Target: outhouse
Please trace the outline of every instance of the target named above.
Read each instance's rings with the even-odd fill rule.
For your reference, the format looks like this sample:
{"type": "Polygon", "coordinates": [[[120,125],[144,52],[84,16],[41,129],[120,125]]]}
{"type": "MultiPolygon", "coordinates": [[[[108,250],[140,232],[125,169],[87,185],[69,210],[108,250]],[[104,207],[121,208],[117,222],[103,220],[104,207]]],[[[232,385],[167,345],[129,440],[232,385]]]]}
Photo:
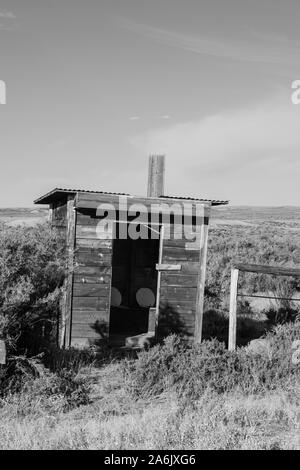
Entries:
{"type": "Polygon", "coordinates": [[[119,347],[136,346],[140,337],[157,339],[173,332],[196,342],[201,342],[208,228],[211,207],[228,203],[228,201],[211,200],[164,195],[164,156],[151,156],[149,160],[148,196],[134,196],[127,194],[57,188],[37,199],[34,204],[49,205],[49,217],[52,225],[66,241],[68,269],[60,322],[60,344],[65,347],[86,347],[103,342],[119,347]]]}

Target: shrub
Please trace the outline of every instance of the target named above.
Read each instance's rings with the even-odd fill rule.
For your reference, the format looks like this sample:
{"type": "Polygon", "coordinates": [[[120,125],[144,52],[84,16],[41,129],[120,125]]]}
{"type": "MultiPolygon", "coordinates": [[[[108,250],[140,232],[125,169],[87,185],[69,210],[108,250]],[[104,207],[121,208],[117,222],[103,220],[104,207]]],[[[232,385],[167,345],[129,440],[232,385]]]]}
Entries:
{"type": "Polygon", "coordinates": [[[77,350],[73,348],[67,349],[62,349],[54,345],[49,345],[45,351],[43,358],[43,361],[47,368],[54,372],[58,372],[64,370],[71,370],[75,373],[77,373],[83,368],[87,366],[91,367],[96,362],[97,358],[96,351],[91,349],[77,350]]]}
{"type": "MultiPolygon", "coordinates": [[[[52,375],[52,379],[47,383],[45,385],[42,390],[45,397],[53,399],[53,396],[63,396],[64,400],[63,411],[68,411],[76,407],[90,403],[90,396],[89,398],[90,387],[86,378],[81,377],[72,370],[63,369],[57,373],[52,375]]],[[[39,388],[35,382],[34,384],[35,387],[39,388]]]]}
{"type": "Polygon", "coordinates": [[[0,397],[4,397],[10,394],[16,393],[20,392],[25,385],[26,384],[36,378],[40,377],[40,375],[44,374],[44,367],[41,363],[38,357],[32,358],[28,358],[24,356],[11,356],[8,360],[5,367],[0,368],[0,397]]]}
{"type": "Polygon", "coordinates": [[[73,371],[64,369],[54,374],[43,368],[43,372],[37,377],[23,376],[23,380],[18,383],[18,390],[14,387],[6,387],[6,393],[2,397],[2,405],[9,409],[11,408],[10,412],[18,416],[25,416],[29,414],[34,414],[38,415],[45,414],[54,414],[63,412],[67,412],[82,405],[86,405],[91,402],[90,395],[90,384],[88,379],[81,377],[73,371]]]}
{"type": "Polygon", "coordinates": [[[178,337],[174,336],[168,337],[162,346],[156,346],[150,351],[140,353],[137,361],[125,361],[124,368],[127,389],[134,397],[148,397],[172,390],[182,399],[186,399],[190,402],[199,398],[207,388],[218,394],[236,389],[248,394],[264,392],[275,388],[280,384],[284,384],[299,377],[299,367],[292,364],[291,359],[292,353],[291,348],[292,340],[300,338],[300,322],[284,326],[278,327],[271,333],[267,334],[266,339],[270,342],[272,354],[268,356],[264,355],[254,355],[248,352],[246,348],[240,348],[236,351],[230,352],[225,348],[225,344],[216,340],[206,341],[199,345],[186,346],[181,343],[178,337]]]}
{"type": "Polygon", "coordinates": [[[40,349],[41,343],[55,339],[61,289],[64,277],[64,246],[57,235],[47,223],[33,228],[21,227],[5,227],[0,230],[0,337],[5,339],[9,354],[25,354],[23,353],[36,354],[40,349]]]}

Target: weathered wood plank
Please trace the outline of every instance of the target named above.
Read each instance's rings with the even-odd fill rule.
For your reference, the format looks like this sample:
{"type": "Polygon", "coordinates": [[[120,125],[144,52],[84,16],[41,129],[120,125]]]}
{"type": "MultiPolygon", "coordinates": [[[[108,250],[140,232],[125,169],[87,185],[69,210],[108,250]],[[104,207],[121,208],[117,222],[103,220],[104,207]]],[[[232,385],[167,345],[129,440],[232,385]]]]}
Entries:
{"type": "MultiPolygon", "coordinates": [[[[77,239],[83,238],[84,239],[91,239],[110,240],[112,239],[112,234],[110,230],[110,232],[106,232],[103,228],[103,227],[98,225],[94,226],[88,225],[89,226],[77,225],[76,236],[77,239]],[[106,238],[103,237],[108,237],[106,238]]],[[[103,246],[106,246],[104,242],[103,246]]]]}
{"type": "Polygon", "coordinates": [[[236,340],[237,318],[237,301],[238,281],[239,269],[232,269],[231,272],[230,300],[229,319],[229,326],[228,349],[231,350],[235,350],[236,344],[236,340]]]}
{"type": "MultiPolygon", "coordinates": [[[[165,246],[170,246],[181,247],[185,248],[187,242],[192,243],[196,238],[196,237],[200,232],[201,228],[200,224],[196,232],[196,227],[186,226],[168,225],[165,229],[164,237],[165,241],[165,246]]],[[[98,239],[109,240],[116,237],[116,230],[110,231],[109,232],[103,227],[99,225],[77,225],[76,238],[79,239],[98,239]]],[[[154,232],[150,232],[149,238],[153,236],[154,239],[158,239],[158,235],[154,232]]]]}
{"type": "Polygon", "coordinates": [[[92,275],[84,274],[74,274],[74,283],[83,284],[97,284],[101,285],[106,284],[110,284],[111,280],[111,275],[98,275],[90,274],[92,275]]]}
{"type": "MultiPolygon", "coordinates": [[[[97,209],[89,209],[85,210],[80,208],[77,210],[78,218],[78,226],[87,227],[97,227],[102,220],[116,222],[127,222],[128,220],[127,212],[117,212],[114,214],[108,214],[104,218],[103,215],[97,215],[97,209]]],[[[132,215],[132,220],[134,217],[132,215]]]]}
{"type": "MultiPolygon", "coordinates": [[[[155,339],[157,339],[158,324],[160,311],[160,307],[161,287],[161,271],[158,271],[157,278],[156,296],[155,313],[154,323],[155,323],[154,327],[155,339]]],[[[160,229],[159,238],[159,255],[158,264],[162,264],[163,257],[164,233],[165,228],[163,224],[160,229]]]]}
{"type": "Polygon", "coordinates": [[[50,205],[49,203],[48,217],[48,221],[50,224],[51,226],[53,221],[53,219],[54,205],[52,202],[50,205]]]}
{"type": "MultiPolygon", "coordinates": [[[[59,217],[61,216],[67,218],[67,198],[64,199],[64,200],[57,203],[53,203],[52,205],[55,212],[59,217]]],[[[70,197],[73,199],[71,195],[70,197]]]]}
{"type": "Polygon", "coordinates": [[[108,326],[106,323],[102,325],[96,326],[98,325],[91,326],[87,324],[77,323],[73,323],[72,326],[72,335],[75,339],[76,337],[87,338],[104,339],[103,336],[107,334],[108,326]],[[103,328],[103,331],[100,330],[103,328]]]}
{"type": "Polygon", "coordinates": [[[67,227],[68,221],[68,210],[67,201],[62,204],[63,205],[57,206],[56,204],[52,204],[52,209],[50,206],[51,212],[51,224],[54,226],[63,227],[67,227]]]}
{"type": "Polygon", "coordinates": [[[169,287],[173,286],[180,287],[197,287],[198,283],[198,278],[196,274],[192,275],[186,274],[170,274],[166,272],[162,273],[161,285],[169,287]]]}
{"type": "Polygon", "coordinates": [[[195,310],[189,311],[190,310],[183,311],[179,309],[174,306],[174,308],[169,306],[168,309],[162,310],[160,314],[160,321],[166,322],[170,321],[170,323],[176,323],[176,320],[179,320],[183,325],[187,325],[193,328],[194,330],[195,318],[195,310]]]}
{"type": "Polygon", "coordinates": [[[182,311],[195,311],[196,306],[194,300],[188,299],[174,299],[170,298],[168,299],[161,299],[160,302],[160,306],[163,308],[167,308],[168,306],[180,309],[182,309],[182,311]]]}
{"type": "Polygon", "coordinates": [[[178,263],[184,261],[192,261],[196,262],[199,258],[199,250],[186,250],[180,247],[166,247],[164,246],[162,263],[169,264],[173,264],[170,262],[176,262],[178,263]]]}
{"type": "MultiPolygon", "coordinates": [[[[83,211],[79,209],[77,212],[77,227],[96,227],[103,218],[96,215],[96,208],[88,211],[83,211]]],[[[174,224],[174,222],[170,224],[170,230],[171,234],[177,233],[178,234],[183,232],[183,227],[186,234],[194,234],[196,227],[196,220],[194,217],[191,221],[188,217],[188,219],[183,219],[184,224],[174,224]]],[[[129,221],[134,219],[133,215],[131,217],[126,214],[120,213],[121,214],[116,213],[117,221],[129,221]]],[[[208,217],[198,217],[197,222],[198,227],[209,222],[208,217]]],[[[151,216],[149,212],[149,216],[146,220],[150,226],[151,224],[151,216]]],[[[155,218],[152,222],[153,224],[157,224],[158,222],[155,218]]],[[[165,226],[169,226],[168,225],[165,220],[164,222],[165,226]]]]}
{"type": "Polygon", "coordinates": [[[76,213],[74,203],[74,196],[68,196],[67,207],[67,234],[66,238],[67,248],[67,273],[65,283],[64,296],[62,302],[62,308],[61,317],[62,323],[61,328],[60,347],[64,346],[68,348],[70,346],[71,336],[71,326],[72,304],[73,271],[74,259],[75,236],[76,224],[76,213]]]}
{"type": "Polygon", "coordinates": [[[78,226],[93,226],[93,227],[97,226],[97,225],[101,219],[101,218],[96,216],[96,210],[86,211],[88,212],[83,211],[79,209],[78,211],[77,209],[77,222],[78,226]]]}
{"type": "Polygon", "coordinates": [[[108,297],[104,296],[102,297],[74,297],[73,300],[73,310],[79,310],[92,311],[90,310],[100,311],[107,310],[109,307],[109,301],[108,297]]]}
{"type": "Polygon", "coordinates": [[[110,288],[109,284],[98,283],[98,284],[94,283],[86,284],[75,282],[74,281],[73,288],[73,296],[76,297],[107,297],[109,293],[109,288],[110,288]]]}
{"type": "Polygon", "coordinates": [[[94,239],[81,238],[77,238],[76,241],[76,248],[86,248],[100,250],[103,252],[110,252],[112,249],[112,240],[94,239]]]}
{"type": "Polygon", "coordinates": [[[199,269],[198,276],[198,283],[196,301],[195,327],[194,340],[196,344],[201,343],[202,339],[202,327],[203,323],[204,303],[204,291],[205,287],[206,267],[207,250],[208,240],[208,225],[202,225],[202,231],[200,245],[199,269]]]}
{"type": "Polygon", "coordinates": [[[74,267],[74,275],[79,277],[92,276],[99,277],[103,276],[107,276],[111,277],[111,267],[105,266],[94,266],[78,265],[74,267]]]}
{"type": "Polygon", "coordinates": [[[0,365],[5,365],[6,363],[6,344],[4,340],[0,339],[0,365]]]}
{"type": "Polygon", "coordinates": [[[291,276],[300,277],[300,269],[293,268],[280,266],[276,267],[276,266],[261,265],[247,264],[236,264],[232,267],[241,271],[257,273],[268,274],[278,275],[285,276],[291,276]]]}
{"type": "Polygon", "coordinates": [[[173,234],[171,234],[172,236],[171,238],[166,238],[165,241],[164,246],[168,248],[180,248],[184,250],[188,249],[197,250],[195,247],[189,248],[190,244],[195,242],[196,241],[196,237],[192,240],[185,237],[184,237],[180,239],[175,238],[174,239],[173,234]]]}
{"type": "Polygon", "coordinates": [[[193,261],[186,262],[182,261],[180,263],[182,267],[181,272],[181,274],[196,274],[198,273],[200,269],[199,262],[193,261]]]}
{"type": "Polygon", "coordinates": [[[96,266],[101,267],[99,266],[104,266],[108,267],[111,266],[112,258],[112,254],[107,252],[104,253],[99,251],[90,251],[76,250],[75,255],[75,263],[77,263],[77,267],[80,266],[96,266]]]}
{"type": "MultiPolygon", "coordinates": [[[[75,262],[74,273],[81,276],[88,275],[103,276],[111,274],[111,255],[105,254],[101,258],[97,252],[92,253],[86,252],[75,252],[75,262]]],[[[199,262],[180,262],[181,267],[180,274],[183,275],[189,275],[196,274],[199,270],[199,262]]],[[[136,268],[136,277],[142,277],[142,270],[146,271],[145,268],[136,268]]],[[[148,267],[148,274],[150,275],[152,270],[148,267]]]]}
{"type": "Polygon", "coordinates": [[[108,321],[108,312],[104,310],[103,311],[89,310],[84,310],[74,309],[72,315],[73,323],[80,324],[86,324],[88,325],[93,324],[98,321],[103,322],[108,321]]]}
{"type": "Polygon", "coordinates": [[[148,324],[148,332],[152,332],[154,335],[155,337],[156,319],[156,307],[149,309],[148,324]]]}
{"type": "Polygon", "coordinates": [[[177,301],[184,300],[196,301],[197,289],[197,288],[190,287],[192,288],[183,287],[169,286],[171,287],[163,286],[161,288],[161,293],[160,295],[161,299],[171,299],[174,301],[179,300],[177,301]]]}
{"type": "Polygon", "coordinates": [[[181,264],[156,264],[156,270],[159,271],[181,271],[181,264]]]}

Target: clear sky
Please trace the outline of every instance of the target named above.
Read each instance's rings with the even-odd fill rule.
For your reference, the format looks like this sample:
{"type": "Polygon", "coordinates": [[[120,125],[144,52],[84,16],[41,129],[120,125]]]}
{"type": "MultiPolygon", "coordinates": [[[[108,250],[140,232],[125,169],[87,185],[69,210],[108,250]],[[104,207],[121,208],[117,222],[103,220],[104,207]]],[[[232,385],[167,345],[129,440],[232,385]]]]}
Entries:
{"type": "Polygon", "coordinates": [[[300,78],[300,0],[1,0],[0,1],[0,79],[5,81],[7,89],[7,103],[0,106],[0,207],[30,206],[35,198],[56,187],[65,187],[146,194],[148,153],[166,153],[166,194],[211,198],[230,199],[232,204],[267,205],[300,205],[299,189],[300,163],[300,106],[291,103],[291,82],[300,78]]]}

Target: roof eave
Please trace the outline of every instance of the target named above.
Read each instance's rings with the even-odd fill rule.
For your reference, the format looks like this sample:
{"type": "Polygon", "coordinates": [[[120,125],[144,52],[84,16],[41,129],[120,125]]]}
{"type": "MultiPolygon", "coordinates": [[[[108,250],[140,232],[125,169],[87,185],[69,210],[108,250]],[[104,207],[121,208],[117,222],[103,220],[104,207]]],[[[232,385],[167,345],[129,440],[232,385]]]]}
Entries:
{"type": "Polygon", "coordinates": [[[77,191],[67,190],[56,188],[49,192],[35,200],[34,199],[34,204],[42,204],[46,205],[50,204],[55,201],[60,199],[63,195],[76,195],[77,191]]]}
{"type": "MultiPolygon", "coordinates": [[[[76,190],[56,188],[35,200],[33,204],[48,205],[70,195],[74,196],[79,193],[83,193],[108,194],[127,196],[133,198],[139,196],[130,196],[129,194],[119,193],[100,192],[94,191],[76,190]]],[[[162,195],[158,199],[178,200],[197,203],[196,202],[213,206],[227,205],[230,202],[227,200],[213,200],[188,197],[172,196],[168,196],[162,195]]]]}

